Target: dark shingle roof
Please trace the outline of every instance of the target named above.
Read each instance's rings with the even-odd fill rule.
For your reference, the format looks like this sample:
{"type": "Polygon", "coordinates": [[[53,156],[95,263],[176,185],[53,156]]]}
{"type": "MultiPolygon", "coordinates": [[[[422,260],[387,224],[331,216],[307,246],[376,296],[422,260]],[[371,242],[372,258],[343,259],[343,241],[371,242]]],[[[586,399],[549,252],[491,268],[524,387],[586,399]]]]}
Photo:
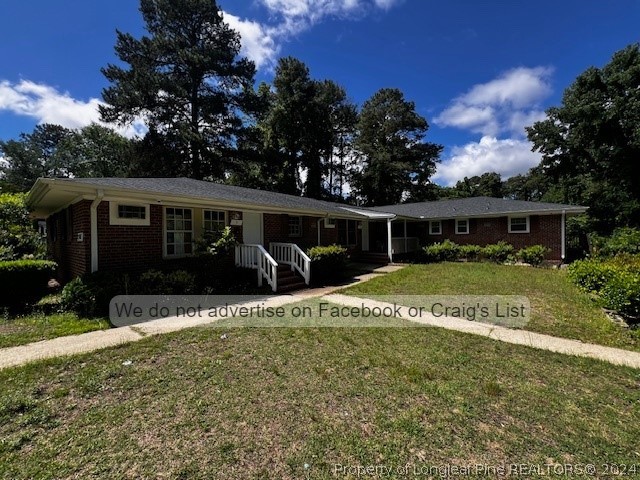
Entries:
{"type": "Polygon", "coordinates": [[[567,213],[580,213],[586,211],[586,207],[560,204],[484,197],[471,197],[473,198],[451,199],[428,202],[412,203],[374,207],[373,210],[392,213],[404,217],[441,219],[461,217],[491,216],[522,213],[544,212],[560,212],[565,209],[567,213]]]}
{"type": "Polygon", "coordinates": [[[319,200],[274,192],[221,184],[185,178],[79,178],[77,179],[54,179],[55,183],[61,182],[92,186],[105,189],[112,188],[132,190],[140,192],[195,198],[212,201],[222,201],[263,206],[277,208],[305,210],[351,217],[359,215],[364,217],[367,211],[363,208],[361,214],[353,210],[351,206],[319,200]]]}

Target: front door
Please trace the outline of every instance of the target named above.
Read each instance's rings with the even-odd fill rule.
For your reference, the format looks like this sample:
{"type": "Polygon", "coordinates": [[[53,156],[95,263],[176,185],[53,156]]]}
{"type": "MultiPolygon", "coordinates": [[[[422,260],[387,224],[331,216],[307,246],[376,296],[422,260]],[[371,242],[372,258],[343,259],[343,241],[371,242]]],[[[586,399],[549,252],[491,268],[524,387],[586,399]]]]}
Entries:
{"type": "Polygon", "coordinates": [[[263,240],[262,213],[250,212],[245,211],[243,214],[243,244],[263,244],[263,240]]]}

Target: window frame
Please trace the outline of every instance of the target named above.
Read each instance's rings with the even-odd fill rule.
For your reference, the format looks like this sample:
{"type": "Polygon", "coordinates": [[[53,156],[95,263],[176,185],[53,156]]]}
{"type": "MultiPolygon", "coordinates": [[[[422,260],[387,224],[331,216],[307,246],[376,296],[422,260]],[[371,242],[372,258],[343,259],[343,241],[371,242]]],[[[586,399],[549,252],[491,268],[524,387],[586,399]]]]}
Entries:
{"type": "MultiPolygon", "coordinates": [[[[227,226],[227,211],[220,210],[206,209],[202,209],[202,232],[204,233],[214,231],[206,228],[206,223],[207,221],[205,217],[207,212],[214,212],[218,214],[222,213],[223,219],[214,221],[216,223],[222,222],[222,230],[227,226]]],[[[213,220],[208,220],[211,221],[213,220]]]]}
{"type": "Polygon", "coordinates": [[[526,234],[530,233],[530,217],[531,216],[528,215],[524,216],[509,216],[508,219],[508,233],[519,234],[526,234]],[[526,221],[525,226],[525,230],[513,230],[512,227],[512,221],[515,219],[523,219],[523,217],[526,221]]]}
{"type": "Polygon", "coordinates": [[[443,228],[443,224],[442,220],[432,220],[434,221],[429,221],[429,235],[442,235],[443,228]],[[433,229],[433,225],[438,223],[439,227],[439,231],[434,233],[433,229]]]}
{"type": "Polygon", "coordinates": [[[470,233],[470,219],[468,218],[459,218],[455,219],[455,233],[458,235],[466,235],[470,233]],[[466,222],[466,231],[460,231],[459,228],[459,222],[466,222]]]}
{"type": "Polygon", "coordinates": [[[150,204],[121,201],[109,201],[109,208],[110,218],[109,223],[110,225],[131,226],[150,226],[150,204]],[[121,218],[119,215],[119,207],[121,206],[144,207],[145,211],[145,218],[142,219],[138,218],[121,218]]]}
{"type": "MultiPolygon", "coordinates": [[[[181,258],[191,256],[193,255],[195,247],[195,237],[194,239],[195,232],[194,215],[193,208],[183,207],[165,206],[163,209],[163,258],[181,258]],[[180,210],[184,211],[189,210],[191,213],[191,230],[178,230],[174,229],[170,231],[168,230],[167,219],[167,209],[180,210]],[[168,248],[169,244],[167,238],[169,232],[178,233],[191,233],[191,253],[176,253],[168,254],[168,248]]],[[[178,245],[174,241],[171,245],[178,245]]],[[[186,246],[186,241],[182,243],[186,246]]]]}
{"type": "Polygon", "coordinates": [[[303,225],[302,216],[289,215],[288,218],[288,236],[290,237],[297,238],[302,237],[303,229],[303,225]],[[292,220],[296,220],[297,226],[297,232],[292,232],[292,220]]]}

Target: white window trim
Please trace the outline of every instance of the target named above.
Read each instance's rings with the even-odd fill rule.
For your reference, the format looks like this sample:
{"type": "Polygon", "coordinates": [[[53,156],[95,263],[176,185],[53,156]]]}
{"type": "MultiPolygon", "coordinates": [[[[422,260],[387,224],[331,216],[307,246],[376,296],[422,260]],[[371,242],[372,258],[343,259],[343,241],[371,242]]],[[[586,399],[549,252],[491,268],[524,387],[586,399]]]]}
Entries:
{"type": "Polygon", "coordinates": [[[470,233],[470,222],[468,218],[459,218],[455,219],[455,233],[459,235],[466,235],[470,233]],[[459,231],[458,226],[458,222],[460,222],[461,221],[465,221],[467,226],[466,232],[463,232],[459,231]]]}
{"type": "Polygon", "coordinates": [[[442,229],[443,231],[442,225],[442,221],[440,220],[436,220],[438,221],[429,221],[429,235],[442,235],[442,229]],[[434,232],[433,229],[433,224],[435,223],[439,224],[439,232],[434,232]]]}
{"type": "Polygon", "coordinates": [[[528,216],[509,216],[508,219],[508,233],[519,234],[526,234],[530,233],[530,216],[526,215],[528,216]],[[526,220],[526,230],[519,231],[515,230],[517,231],[512,230],[512,227],[511,222],[513,218],[525,218],[526,220]]]}
{"type": "Polygon", "coordinates": [[[336,228],[336,221],[338,221],[334,218],[332,218],[326,217],[324,220],[324,228],[327,229],[332,229],[336,228]]]}
{"type": "Polygon", "coordinates": [[[162,227],[163,235],[163,258],[171,259],[188,257],[193,255],[193,251],[195,246],[194,237],[195,231],[195,227],[193,213],[193,208],[178,206],[169,205],[164,207],[163,208],[163,229],[162,227]],[[191,232],[192,238],[192,253],[178,254],[167,254],[167,216],[166,212],[167,208],[172,208],[176,209],[191,210],[192,214],[191,216],[192,224],[191,232]]]}
{"type": "Polygon", "coordinates": [[[118,202],[114,201],[109,201],[110,225],[142,226],[150,226],[150,205],[148,204],[122,201],[118,202]],[[125,218],[120,218],[118,215],[118,206],[126,206],[145,207],[145,219],[125,218]]]}
{"type": "Polygon", "coordinates": [[[303,236],[303,221],[302,216],[292,215],[290,215],[287,224],[288,232],[288,236],[291,238],[299,238],[303,236]],[[292,218],[296,218],[298,220],[299,232],[296,234],[292,234],[290,228],[291,224],[291,220],[292,218]]]}
{"type": "Polygon", "coordinates": [[[222,212],[224,215],[224,226],[226,227],[228,224],[227,218],[228,216],[228,212],[224,210],[218,210],[207,208],[206,209],[202,209],[202,222],[201,224],[203,233],[206,232],[205,223],[205,213],[206,211],[217,212],[222,212]]]}

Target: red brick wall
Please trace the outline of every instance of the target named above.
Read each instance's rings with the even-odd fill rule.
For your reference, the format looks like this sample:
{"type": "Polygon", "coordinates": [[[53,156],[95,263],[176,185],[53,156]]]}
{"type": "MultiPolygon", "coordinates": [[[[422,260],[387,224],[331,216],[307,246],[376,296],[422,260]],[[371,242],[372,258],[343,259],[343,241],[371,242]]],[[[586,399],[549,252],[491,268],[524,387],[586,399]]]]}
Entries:
{"type": "Polygon", "coordinates": [[[483,219],[479,218],[469,220],[469,234],[455,234],[455,220],[446,220],[442,222],[443,235],[428,235],[428,222],[424,228],[425,235],[419,238],[427,238],[427,243],[433,243],[448,239],[458,244],[475,244],[483,246],[503,241],[513,245],[516,249],[539,244],[545,246],[552,251],[546,256],[548,260],[561,260],[561,215],[544,215],[540,216],[532,215],[530,219],[530,233],[508,233],[508,217],[490,218],[483,219]]]}
{"type": "MultiPolygon", "coordinates": [[[[289,216],[285,214],[269,214],[265,213],[263,217],[264,233],[264,242],[267,249],[271,242],[294,243],[304,249],[318,245],[318,223],[319,217],[302,216],[302,236],[289,236],[289,216]]],[[[329,245],[337,242],[337,228],[328,229],[324,227],[324,220],[320,221],[321,241],[321,245],[329,245]]]]}
{"type": "Polygon", "coordinates": [[[98,228],[98,271],[122,270],[133,271],[146,269],[159,266],[163,259],[163,210],[161,205],[150,205],[150,226],[110,225],[109,212],[109,202],[103,200],[97,208],[98,228]]]}
{"type": "Polygon", "coordinates": [[[47,230],[48,234],[47,243],[49,253],[58,264],[58,276],[61,281],[67,281],[86,272],[90,269],[90,209],[91,201],[82,200],[51,216],[47,220],[47,230]],[[78,238],[79,233],[83,233],[83,239],[79,243],[78,238]],[[52,236],[55,231],[56,235],[55,241],[52,236]]]}

